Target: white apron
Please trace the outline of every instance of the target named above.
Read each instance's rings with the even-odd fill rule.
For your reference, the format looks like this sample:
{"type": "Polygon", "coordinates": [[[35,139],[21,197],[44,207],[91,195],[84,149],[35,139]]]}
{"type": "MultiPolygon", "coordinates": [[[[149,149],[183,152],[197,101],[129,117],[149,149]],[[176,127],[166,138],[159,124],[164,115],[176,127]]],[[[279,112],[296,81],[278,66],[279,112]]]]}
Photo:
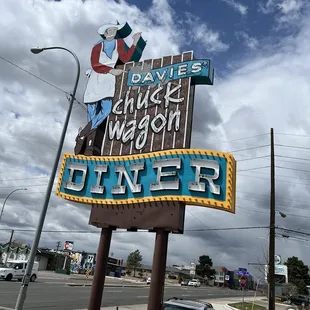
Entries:
{"type": "MultiPolygon", "coordinates": [[[[115,89],[115,83],[116,81],[115,76],[109,73],[105,74],[101,73],[98,73],[93,70],[91,71],[84,94],[84,103],[93,103],[101,100],[107,97],[114,97],[115,89]]],[[[99,59],[99,62],[112,68],[114,67],[119,57],[117,46],[117,41],[116,39],[115,48],[112,54],[112,58],[110,59],[103,50],[103,43],[101,43],[101,51],[99,59]]]]}

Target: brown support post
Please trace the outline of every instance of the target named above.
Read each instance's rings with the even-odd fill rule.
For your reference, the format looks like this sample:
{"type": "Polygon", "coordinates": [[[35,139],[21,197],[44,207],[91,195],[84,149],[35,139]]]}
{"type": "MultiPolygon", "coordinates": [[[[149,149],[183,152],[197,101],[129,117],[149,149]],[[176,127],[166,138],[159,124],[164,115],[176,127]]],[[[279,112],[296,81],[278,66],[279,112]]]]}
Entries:
{"type": "Polygon", "coordinates": [[[93,279],[89,303],[88,310],[100,310],[101,306],[102,297],[104,286],[107,267],[109,251],[110,251],[110,247],[112,235],[112,228],[102,228],[99,243],[98,249],[96,257],[96,262],[94,275],[93,279]]]}
{"type": "Polygon", "coordinates": [[[161,310],[162,308],[164,293],[165,278],[166,266],[169,232],[162,229],[156,231],[156,236],[153,260],[151,279],[149,295],[148,304],[148,310],[161,310]]]}

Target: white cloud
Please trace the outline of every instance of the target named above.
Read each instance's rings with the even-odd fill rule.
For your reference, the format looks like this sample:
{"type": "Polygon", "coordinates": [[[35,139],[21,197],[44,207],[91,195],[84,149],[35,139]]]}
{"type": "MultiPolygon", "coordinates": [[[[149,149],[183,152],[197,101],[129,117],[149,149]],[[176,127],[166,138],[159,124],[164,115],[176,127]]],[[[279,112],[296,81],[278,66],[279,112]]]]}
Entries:
{"type": "Polygon", "coordinates": [[[220,37],[221,35],[219,31],[212,30],[207,24],[196,16],[195,16],[187,12],[186,17],[187,17],[186,22],[188,28],[187,35],[187,44],[198,44],[201,48],[206,49],[208,53],[222,52],[229,49],[229,44],[223,42],[220,37]]]}
{"type": "Polygon", "coordinates": [[[248,11],[248,7],[245,5],[241,3],[234,0],[220,0],[224,2],[230,6],[236,11],[242,15],[243,16],[245,16],[246,15],[248,11]]]}
{"type": "MultiPolygon", "coordinates": [[[[294,26],[295,27],[298,20],[300,21],[303,11],[308,5],[306,1],[302,0],[269,0],[265,3],[260,2],[258,5],[259,11],[265,14],[275,14],[275,19],[278,24],[276,29],[279,29],[283,27],[294,26]]],[[[298,26],[301,23],[297,23],[298,26]]]]}
{"type": "Polygon", "coordinates": [[[246,32],[242,31],[239,31],[235,33],[235,34],[238,40],[243,40],[246,47],[250,49],[251,50],[256,50],[259,45],[259,43],[257,39],[248,35],[246,32]]]}

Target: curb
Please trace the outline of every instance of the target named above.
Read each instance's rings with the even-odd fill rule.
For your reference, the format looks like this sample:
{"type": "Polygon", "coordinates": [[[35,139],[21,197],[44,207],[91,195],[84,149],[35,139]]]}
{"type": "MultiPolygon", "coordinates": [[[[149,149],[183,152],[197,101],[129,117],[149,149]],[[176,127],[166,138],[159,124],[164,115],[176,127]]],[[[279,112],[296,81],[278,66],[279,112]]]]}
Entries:
{"type": "Polygon", "coordinates": [[[230,310],[239,310],[239,309],[232,307],[227,304],[225,304],[224,307],[225,309],[230,310]]]}
{"type": "MultiPolygon", "coordinates": [[[[287,307],[291,307],[292,306],[293,309],[295,307],[293,306],[288,304],[283,303],[275,302],[275,304],[280,306],[287,307]]],[[[257,301],[268,303],[268,298],[267,300],[265,299],[261,299],[257,301]]]]}
{"type": "Polygon", "coordinates": [[[9,308],[0,306],[0,310],[15,310],[13,308],[9,308]]]}

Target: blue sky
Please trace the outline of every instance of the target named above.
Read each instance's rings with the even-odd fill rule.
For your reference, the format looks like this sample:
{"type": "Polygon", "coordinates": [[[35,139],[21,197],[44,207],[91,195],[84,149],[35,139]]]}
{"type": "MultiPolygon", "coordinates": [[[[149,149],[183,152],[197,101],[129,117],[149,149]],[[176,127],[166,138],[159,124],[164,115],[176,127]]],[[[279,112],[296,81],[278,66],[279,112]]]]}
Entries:
{"type": "MultiPolygon", "coordinates": [[[[243,58],[264,49],[266,44],[275,43],[283,39],[283,37],[292,35],[299,30],[300,24],[294,22],[298,16],[303,14],[306,9],[305,0],[168,0],[169,5],[173,10],[174,23],[182,23],[181,26],[187,28],[190,34],[190,25],[186,25],[186,20],[192,18],[195,24],[203,24],[210,30],[218,34],[221,40],[227,47],[218,52],[218,50],[212,51],[187,37],[181,47],[182,50],[194,50],[196,58],[212,58],[217,76],[222,76],[230,72],[230,66],[234,61],[238,61],[243,58]]],[[[125,3],[136,6],[141,11],[147,13],[152,7],[154,1],[150,0],[126,0],[125,3]]],[[[122,4],[122,0],[115,0],[116,3],[122,4]]],[[[208,32],[206,31],[204,35],[207,40],[208,32]]],[[[51,0],[57,2],[65,0],[51,0]]],[[[156,16],[153,21],[156,22],[156,16]]],[[[88,0],[80,0],[84,2],[88,0]]]]}
{"type": "MultiPolygon", "coordinates": [[[[205,24],[207,28],[219,34],[221,41],[230,46],[220,52],[213,52],[204,47],[192,41],[188,44],[184,44],[181,46],[183,50],[194,50],[196,57],[201,58],[205,57],[213,60],[217,75],[225,75],[225,72],[229,72],[229,64],[248,56],[252,53],[264,49],[265,44],[275,43],[283,39],[283,37],[292,35],[298,31],[300,26],[298,23],[290,23],[297,19],[295,15],[303,14],[305,9],[304,2],[293,0],[221,0],[169,0],[169,4],[174,11],[174,21],[184,21],[190,16],[195,18],[195,22],[205,24]]],[[[149,0],[128,0],[127,3],[137,6],[142,11],[146,12],[151,8],[153,1],[149,0]]],[[[205,35],[207,38],[208,34],[206,31],[205,35]]]]}

